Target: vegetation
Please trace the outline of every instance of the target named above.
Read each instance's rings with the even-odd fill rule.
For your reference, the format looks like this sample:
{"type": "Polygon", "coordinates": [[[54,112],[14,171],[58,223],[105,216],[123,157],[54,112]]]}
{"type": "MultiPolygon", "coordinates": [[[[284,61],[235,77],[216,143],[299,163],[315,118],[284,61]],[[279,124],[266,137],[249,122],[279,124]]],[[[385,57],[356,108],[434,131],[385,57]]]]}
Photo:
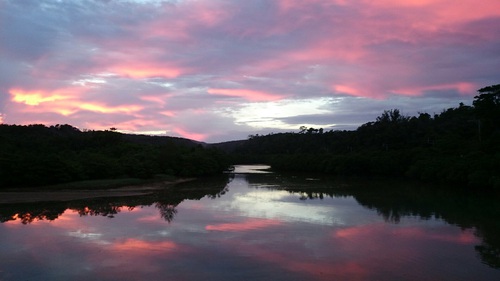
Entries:
{"type": "Polygon", "coordinates": [[[161,137],[128,135],[113,131],[82,131],[69,125],[59,125],[48,127],[41,125],[34,125],[22,126],[0,124],[0,188],[50,185],[69,182],[111,179],[130,179],[125,182],[131,182],[130,178],[142,179],[165,178],[169,176],[184,177],[202,176],[220,173],[228,166],[227,157],[219,151],[209,148],[205,148],[200,144],[189,140],[169,137],[161,137]]]}
{"type": "Polygon", "coordinates": [[[450,108],[432,116],[426,112],[412,117],[402,115],[398,109],[384,111],[375,121],[364,124],[354,131],[323,131],[323,129],[304,128],[298,133],[283,133],[260,136],[252,134],[246,142],[232,143],[229,147],[219,143],[218,147],[232,153],[235,162],[248,163],[268,163],[277,170],[321,172],[335,175],[408,177],[425,181],[467,186],[475,188],[500,188],[500,84],[479,89],[479,95],[475,97],[472,106],[461,104],[455,108],[450,108]]]}

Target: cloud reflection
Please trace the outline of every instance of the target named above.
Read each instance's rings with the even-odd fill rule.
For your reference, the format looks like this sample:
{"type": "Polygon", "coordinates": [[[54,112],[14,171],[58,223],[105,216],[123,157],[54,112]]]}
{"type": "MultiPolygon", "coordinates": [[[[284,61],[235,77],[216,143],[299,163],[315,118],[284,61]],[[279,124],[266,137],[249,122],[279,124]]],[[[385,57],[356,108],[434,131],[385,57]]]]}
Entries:
{"type": "Polygon", "coordinates": [[[225,223],[212,225],[208,225],[204,228],[209,231],[247,231],[256,230],[269,227],[278,226],[282,224],[282,222],[277,220],[261,219],[249,219],[243,222],[231,223],[225,223]]]}
{"type": "Polygon", "coordinates": [[[231,204],[231,208],[248,216],[258,218],[276,219],[291,222],[295,221],[300,222],[306,222],[323,225],[341,225],[344,223],[342,217],[338,215],[334,206],[308,205],[300,201],[300,194],[291,194],[286,191],[275,191],[271,193],[265,190],[258,190],[242,194],[238,194],[234,196],[234,200],[231,204]]]}
{"type": "Polygon", "coordinates": [[[112,244],[112,250],[117,251],[123,251],[133,255],[142,254],[140,253],[149,255],[154,252],[161,252],[163,253],[168,252],[172,252],[179,249],[179,247],[176,243],[169,241],[148,241],[131,238],[122,241],[118,241],[112,244]]]}

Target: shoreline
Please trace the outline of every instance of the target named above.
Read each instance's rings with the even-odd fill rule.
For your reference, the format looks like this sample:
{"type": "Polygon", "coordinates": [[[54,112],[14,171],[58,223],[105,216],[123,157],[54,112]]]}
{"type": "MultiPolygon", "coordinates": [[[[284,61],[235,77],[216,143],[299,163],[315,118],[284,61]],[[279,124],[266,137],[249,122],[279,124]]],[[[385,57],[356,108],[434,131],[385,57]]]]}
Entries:
{"type": "Polygon", "coordinates": [[[187,178],[183,179],[178,179],[171,181],[164,181],[149,183],[145,183],[134,185],[129,185],[113,188],[91,189],[67,189],[55,190],[51,189],[34,191],[32,190],[23,190],[22,188],[7,190],[9,191],[0,191],[0,204],[36,203],[37,202],[48,202],[55,201],[60,202],[87,199],[109,197],[116,197],[135,196],[151,194],[155,191],[169,188],[178,184],[195,180],[194,178],[187,178]]]}

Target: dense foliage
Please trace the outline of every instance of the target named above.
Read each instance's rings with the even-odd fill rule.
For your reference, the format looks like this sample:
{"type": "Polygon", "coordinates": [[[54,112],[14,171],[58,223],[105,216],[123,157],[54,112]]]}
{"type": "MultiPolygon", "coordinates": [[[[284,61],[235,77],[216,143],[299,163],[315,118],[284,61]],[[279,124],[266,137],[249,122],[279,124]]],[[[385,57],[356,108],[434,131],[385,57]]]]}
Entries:
{"type": "Polygon", "coordinates": [[[421,113],[417,116],[410,117],[402,115],[398,109],[384,111],[375,121],[364,124],[354,131],[332,131],[324,132],[323,129],[304,128],[298,133],[281,133],[262,136],[252,135],[247,141],[231,145],[230,151],[235,155],[235,161],[249,163],[265,162],[271,164],[274,169],[280,170],[321,172],[338,175],[373,176],[404,176],[426,181],[465,185],[473,187],[493,187],[500,188],[500,84],[479,89],[479,95],[475,97],[472,106],[461,104],[455,108],[450,108],[432,116],[427,113],[421,113]]]}
{"type": "Polygon", "coordinates": [[[36,186],[84,180],[123,178],[136,178],[147,179],[157,176],[166,175],[186,177],[218,174],[228,166],[227,157],[222,153],[214,149],[208,149],[199,144],[189,140],[179,138],[129,135],[113,131],[82,131],[69,125],[59,125],[48,127],[41,125],[32,125],[24,126],[0,124],[0,187],[23,186],[36,186]]]}

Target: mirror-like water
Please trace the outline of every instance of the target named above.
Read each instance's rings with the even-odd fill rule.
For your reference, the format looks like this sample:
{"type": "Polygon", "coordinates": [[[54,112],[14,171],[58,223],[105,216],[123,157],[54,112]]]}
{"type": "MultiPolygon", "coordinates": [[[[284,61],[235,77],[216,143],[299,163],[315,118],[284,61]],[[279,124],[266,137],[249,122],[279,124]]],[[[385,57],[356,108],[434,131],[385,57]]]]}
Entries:
{"type": "Polygon", "coordinates": [[[236,167],[236,173],[226,178],[193,182],[141,196],[55,202],[0,204],[0,280],[500,280],[499,208],[491,197],[474,197],[443,191],[429,191],[423,188],[395,183],[336,181],[304,176],[288,176],[270,173],[253,174],[250,167],[236,167]]]}

